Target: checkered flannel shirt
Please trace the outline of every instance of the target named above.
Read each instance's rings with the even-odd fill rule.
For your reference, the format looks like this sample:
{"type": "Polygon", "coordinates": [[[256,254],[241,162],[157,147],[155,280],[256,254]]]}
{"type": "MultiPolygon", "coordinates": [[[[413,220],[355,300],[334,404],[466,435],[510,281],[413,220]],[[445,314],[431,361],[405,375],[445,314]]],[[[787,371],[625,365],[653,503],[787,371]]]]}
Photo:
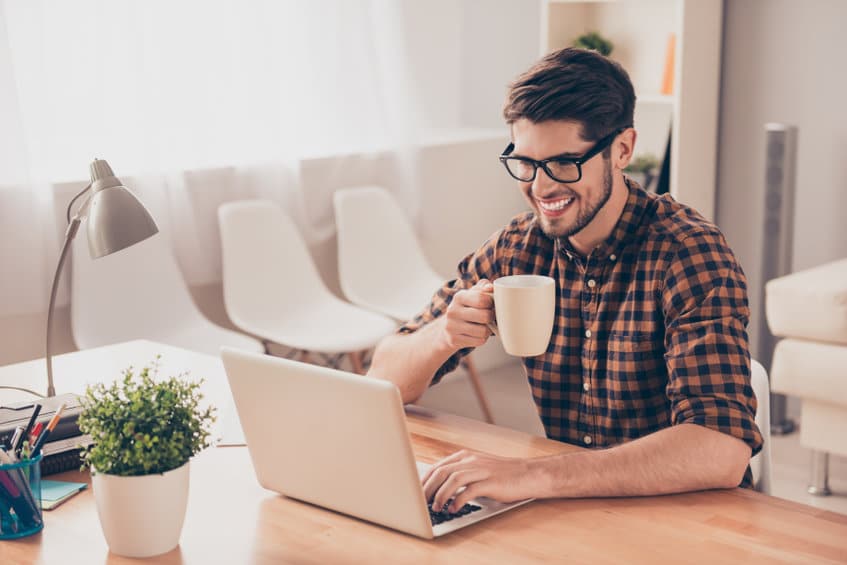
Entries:
{"type": "MultiPolygon", "coordinates": [[[[410,333],[445,313],[454,294],[484,278],[491,280],[512,274],[543,274],[557,281],[557,309],[551,341],[545,354],[522,359],[535,401],[548,438],[592,448],[614,446],[676,424],[693,423],[737,437],[749,445],[755,455],[761,448],[763,440],[754,420],[756,401],[751,385],[751,368],[746,327],[749,317],[745,276],[719,230],[696,212],[666,196],[659,197],[628,181],[629,195],[621,217],[610,236],[586,258],[575,252],[566,239],[552,239],[544,234],[532,212],[520,214],[458,265],[458,277],[444,284],[424,310],[398,331],[410,333]]],[[[454,354],[436,373],[433,384],[456,367],[468,348],[454,354]]],[[[749,467],[740,486],[751,486],[752,478],[749,467]]]]}

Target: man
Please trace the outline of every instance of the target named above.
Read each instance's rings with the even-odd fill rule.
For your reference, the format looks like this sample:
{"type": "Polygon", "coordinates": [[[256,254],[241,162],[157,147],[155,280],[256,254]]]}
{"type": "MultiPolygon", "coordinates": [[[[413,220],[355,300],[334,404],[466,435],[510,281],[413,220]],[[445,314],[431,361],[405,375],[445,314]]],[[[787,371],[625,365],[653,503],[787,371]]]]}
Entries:
{"type": "Polygon", "coordinates": [[[458,265],[458,278],[445,284],[422,313],[378,345],[369,374],[395,382],[405,402],[414,402],[428,386],[456,367],[461,356],[487,341],[494,316],[491,279],[521,273],[548,275],[556,280],[558,299],[553,335],[546,353],[523,361],[542,422],[550,438],[590,448],[576,453],[529,459],[511,459],[462,450],[438,462],[423,479],[425,494],[435,508],[457,509],[473,497],[484,496],[507,502],[528,498],[649,495],[750,485],[749,458],[761,448],[762,439],[754,421],[756,403],[750,383],[750,359],[746,329],[749,316],[745,276],[719,230],[695,211],[669,198],[648,193],[621,173],[632,158],[637,132],[632,128],[635,94],[628,75],[618,64],[594,52],[568,48],[546,56],[510,86],[504,113],[513,139],[500,159],[516,180],[532,211],[518,216],[458,265]]]}

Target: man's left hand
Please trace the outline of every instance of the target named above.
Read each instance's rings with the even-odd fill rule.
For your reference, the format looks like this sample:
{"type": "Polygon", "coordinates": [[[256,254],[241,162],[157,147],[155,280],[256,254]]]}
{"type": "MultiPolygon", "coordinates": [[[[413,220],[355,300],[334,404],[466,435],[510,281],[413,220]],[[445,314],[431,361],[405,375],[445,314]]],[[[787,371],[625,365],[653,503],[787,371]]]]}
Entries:
{"type": "Polygon", "coordinates": [[[454,499],[448,510],[455,513],[472,499],[483,496],[502,502],[512,502],[540,496],[542,482],[538,462],[530,459],[506,458],[462,449],[435,464],[422,479],[422,483],[427,501],[431,500],[433,509],[440,510],[450,499],[454,499]]]}

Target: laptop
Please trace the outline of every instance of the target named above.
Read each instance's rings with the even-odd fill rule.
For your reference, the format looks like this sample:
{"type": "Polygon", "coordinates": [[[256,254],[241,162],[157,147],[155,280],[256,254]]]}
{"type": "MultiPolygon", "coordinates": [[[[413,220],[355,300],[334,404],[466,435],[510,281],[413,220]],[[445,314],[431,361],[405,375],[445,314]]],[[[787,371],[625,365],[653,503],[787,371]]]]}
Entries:
{"type": "Polygon", "coordinates": [[[420,479],[430,466],[415,461],[407,428],[401,397],[395,385],[386,381],[262,354],[222,347],[222,359],[258,482],[265,488],[293,498],[423,538],[431,539],[475,523],[530,501],[506,504],[484,498],[476,499],[454,514],[431,511],[425,499],[420,479]]]}

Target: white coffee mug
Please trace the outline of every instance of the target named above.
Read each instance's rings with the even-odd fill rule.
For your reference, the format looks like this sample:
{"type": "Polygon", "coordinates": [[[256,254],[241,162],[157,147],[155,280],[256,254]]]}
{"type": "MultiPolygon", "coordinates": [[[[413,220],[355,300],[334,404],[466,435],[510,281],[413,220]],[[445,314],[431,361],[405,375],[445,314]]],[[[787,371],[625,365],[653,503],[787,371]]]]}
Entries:
{"type": "Polygon", "coordinates": [[[499,278],[493,281],[496,323],[496,332],[499,336],[506,352],[511,355],[522,357],[536,356],[544,353],[547,349],[552,333],[555,314],[556,286],[554,278],[538,275],[513,275],[499,278]]]}

